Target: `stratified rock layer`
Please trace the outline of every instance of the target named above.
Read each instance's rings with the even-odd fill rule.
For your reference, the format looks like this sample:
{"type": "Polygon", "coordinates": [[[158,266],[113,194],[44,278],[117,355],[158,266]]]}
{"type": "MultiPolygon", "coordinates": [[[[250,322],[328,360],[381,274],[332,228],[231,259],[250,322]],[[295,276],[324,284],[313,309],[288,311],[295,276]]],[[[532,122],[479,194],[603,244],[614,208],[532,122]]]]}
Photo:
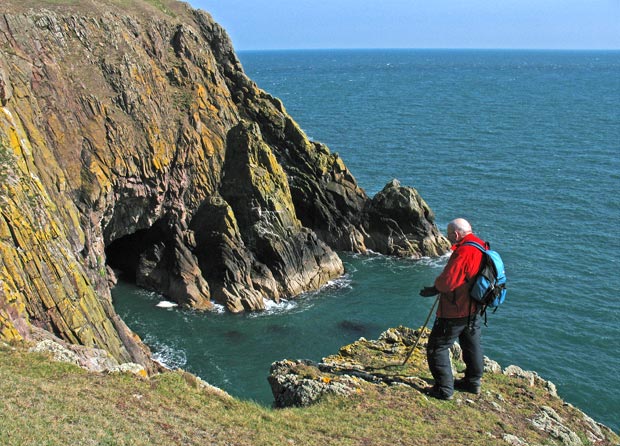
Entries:
{"type": "Polygon", "coordinates": [[[309,140],[277,99],[262,91],[245,75],[225,32],[208,14],[174,1],[151,2],[138,0],[120,6],[113,1],[53,2],[3,0],[0,11],[0,333],[3,338],[32,337],[32,326],[43,328],[72,343],[106,349],[120,362],[148,363],[148,351],[114,313],[109,292],[115,269],[134,279],[140,286],[160,292],[185,307],[208,311],[216,300],[233,312],[264,309],[266,299],[277,300],[317,288],[344,272],[335,250],[368,251],[418,258],[443,254],[449,245],[436,229],[432,213],[416,192],[393,181],[373,200],[366,196],[340,158],[323,145],[309,140]]]}

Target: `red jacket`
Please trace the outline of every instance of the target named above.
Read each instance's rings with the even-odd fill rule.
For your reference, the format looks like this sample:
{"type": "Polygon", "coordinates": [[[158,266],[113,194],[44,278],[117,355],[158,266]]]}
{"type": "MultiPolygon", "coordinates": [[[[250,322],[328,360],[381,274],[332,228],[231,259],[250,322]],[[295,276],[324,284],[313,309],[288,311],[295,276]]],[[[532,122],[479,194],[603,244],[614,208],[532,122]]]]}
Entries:
{"type": "Polygon", "coordinates": [[[480,250],[472,246],[463,246],[464,242],[473,241],[487,247],[486,243],[473,234],[469,234],[452,247],[453,252],[450,257],[447,264],[442,272],[436,279],[434,285],[440,293],[440,297],[437,317],[444,318],[458,318],[467,317],[475,313],[477,309],[477,305],[469,296],[470,281],[478,274],[481,264],[483,255],[480,250]]]}

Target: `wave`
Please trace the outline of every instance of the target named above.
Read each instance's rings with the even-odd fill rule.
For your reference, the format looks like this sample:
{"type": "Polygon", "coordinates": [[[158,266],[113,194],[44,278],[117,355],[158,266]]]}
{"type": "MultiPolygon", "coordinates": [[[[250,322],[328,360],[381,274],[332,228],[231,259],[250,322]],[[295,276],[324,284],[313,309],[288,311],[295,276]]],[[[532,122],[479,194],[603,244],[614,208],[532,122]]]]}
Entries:
{"type": "Polygon", "coordinates": [[[157,340],[151,336],[147,336],[144,341],[151,349],[153,353],[153,358],[167,368],[172,370],[184,367],[187,363],[187,354],[183,349],[177,348],[157,340]]]}
{"type": "Polygon", "coordinates": [[[285,299],[281,299],[277,302],[267,299],[263,299],[265,307],[265,310],[261,312],[255,312],[250,314],[250,317],[255,317],[285,313],[289,312],[297,307],[298,305],[296,302],[285,299]]]}
{"type": "Polygon", "coordinates": [[[335,291],[345,289],[351,289],[352,280],[350,274],[346,273],[345,274],[335,279],[329,281],[318,290],[317,289],[316,293],[320,293],[326,291],[335,291]]]}
{"type": "Polygon", "coordinates": [[[298,311],[305,311],[313,306],[312,301],[315,298],[330,293],[338,292],[342,290],[352,288],[352,280],[348,273],[340,277],[329,281],[317,290],[305,292],[295,297],[295,300],[282,299],[277,303],[272,300],[264,299],[265,311],[250,313],[248,317],[252,318],[291,313],[298,311]]]}
{"type": "Polygon", "coordinates": [[[451,251],[439,257],[423,257],[417,260],[422,264],[434,268],[443,268],[445,265],[451,254],[451,251]]]}
{"type": "Polygon", "coordinates": [[[218,314],[222,314],[226,313],[226,308],[224,305],[217,303],[216,302],[212,300],[211,303],[213,306],[212,312],[218,314]]]}

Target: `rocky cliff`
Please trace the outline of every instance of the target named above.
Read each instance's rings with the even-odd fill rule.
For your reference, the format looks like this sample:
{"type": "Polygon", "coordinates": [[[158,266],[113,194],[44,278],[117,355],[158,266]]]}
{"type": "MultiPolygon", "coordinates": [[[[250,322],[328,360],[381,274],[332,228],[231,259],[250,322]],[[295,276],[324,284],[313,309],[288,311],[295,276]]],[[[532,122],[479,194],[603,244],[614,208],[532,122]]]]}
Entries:
{"type": "Polygon", "coordinates": [[[246,76],[226,34],[208,14],[172,0],[140,0],[121,2],[110,0],[2,0],[0,10],[0,336],[7,339],[29,337],[44,330],[72,343],[105,349],[117,360],[148,363],[148,351],[115,314],[109,292],[118,270],[143,287],[157,291],[186,307],[207,311],[217,301],[233,312],[264,309],[265,299],[277,300],[317,288],[344,272],[336,250],[372,251],[408,257],[435,256],[444,253],[449,245],[436,228],[433,213],[413,189],[392,181],[372,200],[359,186],[341,159],[322,144],[309,140],[278,100],[262,90],[246,76]]]}

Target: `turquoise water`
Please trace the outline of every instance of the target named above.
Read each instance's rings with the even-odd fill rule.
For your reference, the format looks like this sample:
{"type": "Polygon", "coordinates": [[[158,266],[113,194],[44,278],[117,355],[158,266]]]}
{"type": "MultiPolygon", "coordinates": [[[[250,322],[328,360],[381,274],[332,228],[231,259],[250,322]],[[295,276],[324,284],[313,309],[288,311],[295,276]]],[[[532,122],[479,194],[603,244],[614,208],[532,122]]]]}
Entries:
{"type": "MultiPolygon", "coordinates": [[[[620,365],[620,244],[617,232],[620,219],[620,52],[486,51],[411,50],[321,51],[240,52],[239,56],[248,75],[263,88],[279,98],[307,134],[340,154],[362,187],[372,196],[392,177],[418,189],[435,212],[441,229],[457,215],[469,219],[476,232],[503,254],[509,279],[508,302],[490,319],[483,338],[485,353],[505,366],[516,364],[556,383],[561,397],[620,432],[620,392],[617,376],[620,365]]],[[[169,365],[182,367],[237,396],[271,404],[271,393],[266,380],[271,362],[285,358],[320,359],[361,336],[372,338],[390,326],[403,324],[415,327],[423,323],[432,303],[417,296],[417,290],[432,281],[446,260],[416,261],[343,254],[347,275],[321,290],[254,315],[204,314],[155,307],[162,297],[121,284],[114,291],[115,306],[123,318],[153,349],[157,356],[169,365]]]]}

